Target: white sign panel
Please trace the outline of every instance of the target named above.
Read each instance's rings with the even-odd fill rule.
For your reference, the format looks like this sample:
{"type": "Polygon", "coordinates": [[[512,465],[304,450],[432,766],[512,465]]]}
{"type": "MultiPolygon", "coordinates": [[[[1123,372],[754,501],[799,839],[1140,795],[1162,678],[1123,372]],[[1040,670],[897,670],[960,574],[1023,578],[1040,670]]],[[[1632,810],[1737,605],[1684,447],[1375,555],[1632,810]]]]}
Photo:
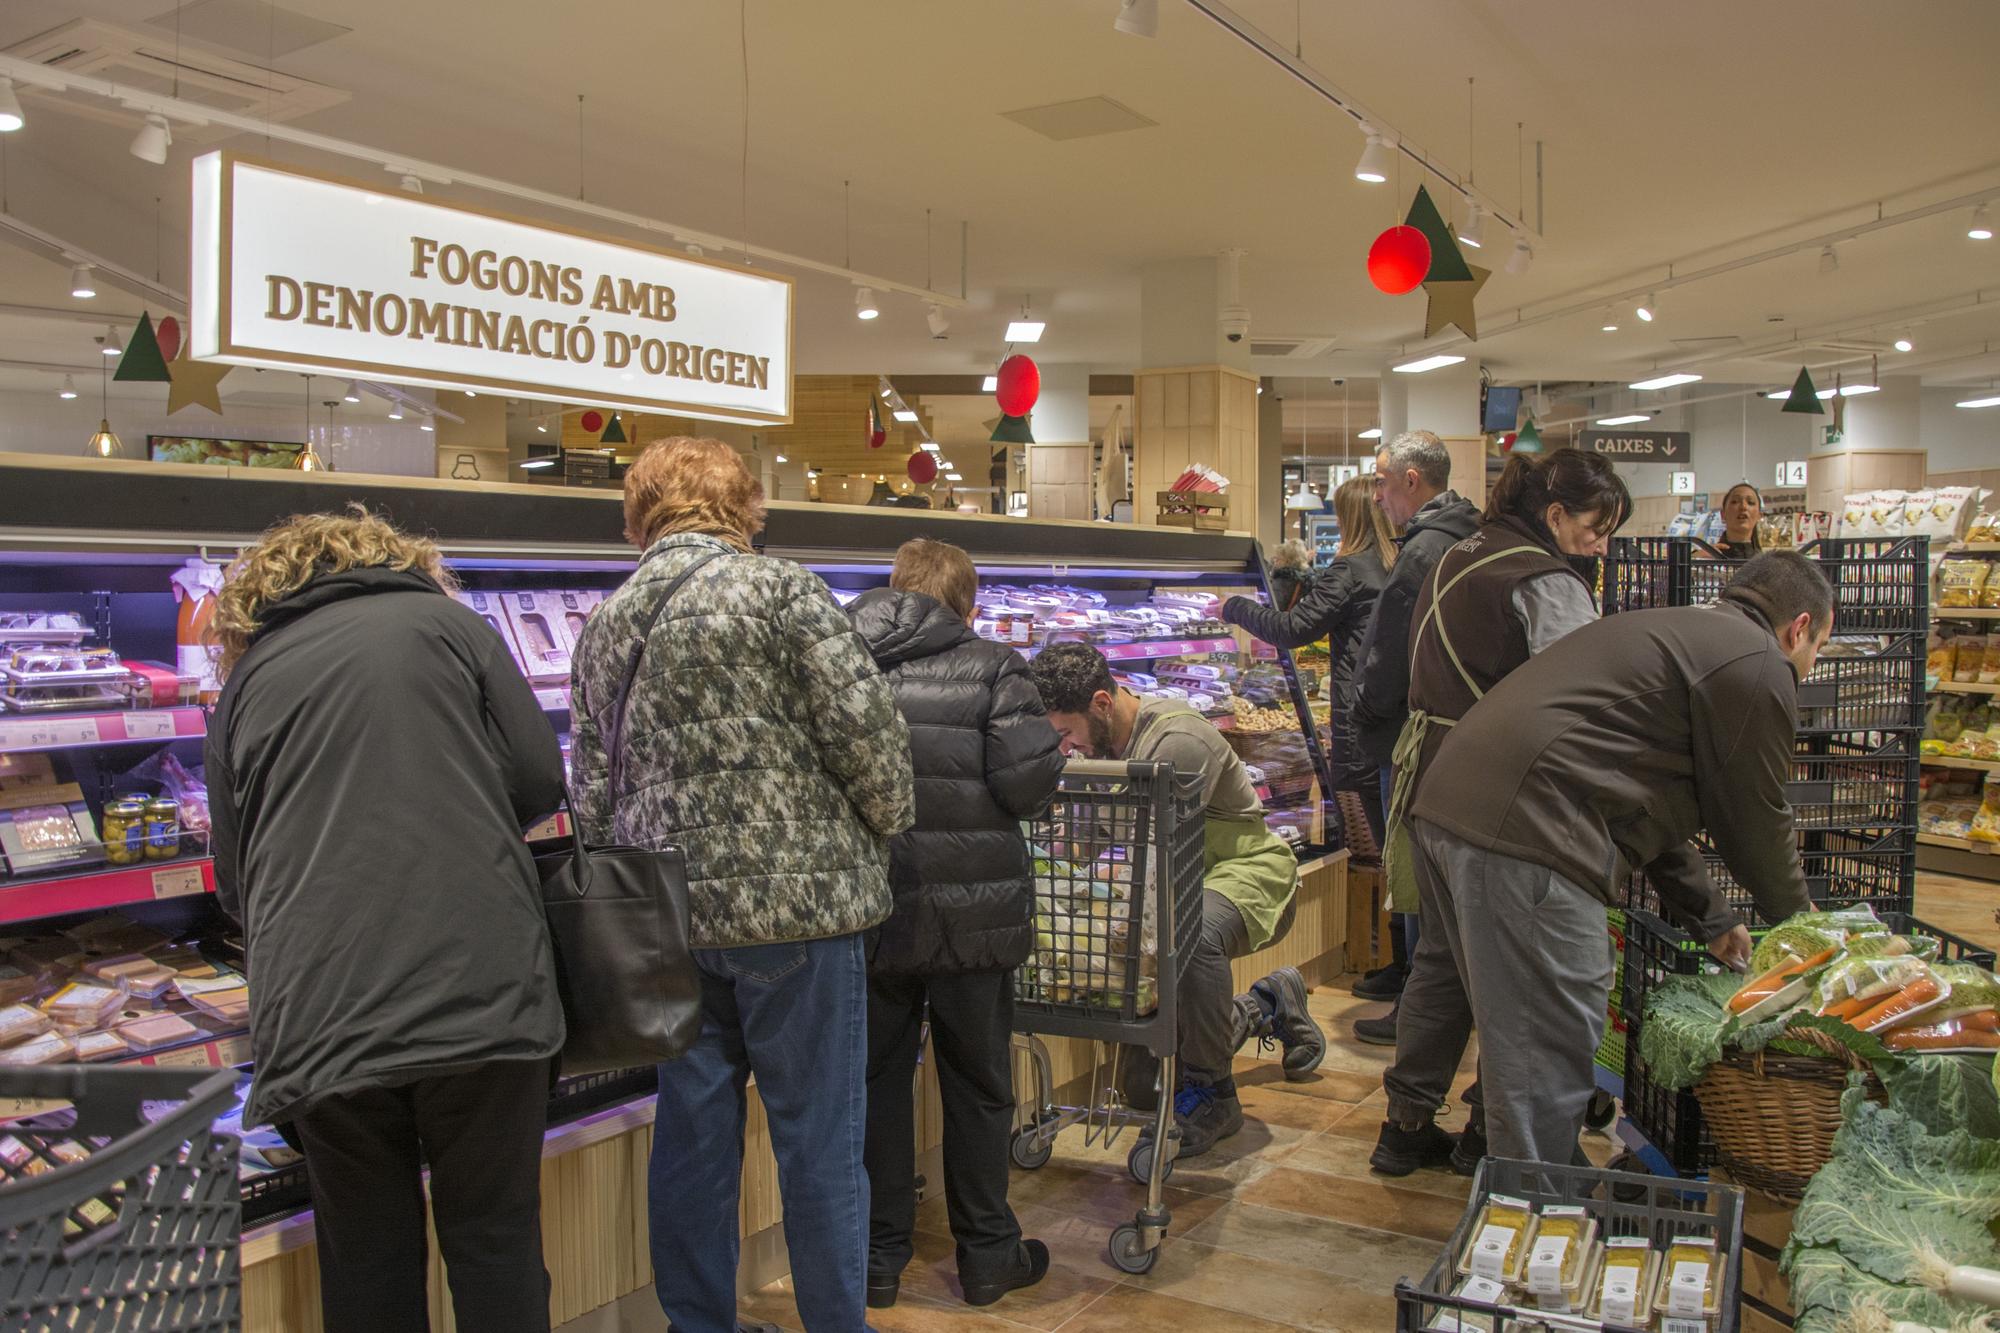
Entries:
{"type": "Polygon", "coordinates": [[[1671,494],[1679,496],[1695,494],[1696,486],[1696,473],[1690,470],[1676,470],[1671,475],[1671,494]]]}
{"type": "Polygon", "coordinates": [[[191,280],[191,355],[223,362],[545,398],[756,424],[787,424],[791,417],[793,283],[782,276],[518,220],[393,190],[374,190],[220,152],[194,162],[191,280]]]}
{"type": "Polygon", "coordinates": [[[1808,463],[1804,460],[1787,460],[1777,464],[1775,470],[1775,485],[1783,487],[1802,487],[1807,485],[1807,475],[1808,463]]]}

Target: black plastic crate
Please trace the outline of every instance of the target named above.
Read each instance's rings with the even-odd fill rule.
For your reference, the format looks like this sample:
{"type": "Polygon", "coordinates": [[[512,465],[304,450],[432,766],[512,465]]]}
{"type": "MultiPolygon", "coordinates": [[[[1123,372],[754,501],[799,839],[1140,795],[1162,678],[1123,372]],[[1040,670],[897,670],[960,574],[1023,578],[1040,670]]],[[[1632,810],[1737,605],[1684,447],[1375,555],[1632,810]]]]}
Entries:
{"type": "MultiPolygon", "coordinates": [[[[1834,634],[1927,634],[1930,610],[1928,537],[1882,539],[1835,538],[1809,543],[1799,551],[1816,560],[1833,588],[1836,602],[1834,634]]],[[[1742,561],[1720,555],[1711,545],[1691,537],[1627,537],[1614,539],[1604,564],[1603,614],[1659,607],[1703,605],[1714,601],[1742,561]]]]}
{"type": "Polygon", "coordinates": [[[1872,733],[1914,748],[1915,739],[1902,737],[1902,732],[1919,732],[1924,725],[1926,637],[1921,633],[1902,633],[1876,636],[1847,636],[1833,639],[1812,672],[1798,687],[1797,731],[1803,738],[1818,734],[1872,733]]]}
{"type": "MultiPolygon", "coordinates": [[[[1624,1114],[1682,1176],[1705,1174],[1715,1159],[1715,1148],[1705,1129],[1698,1102],[1691,1089],[1672,1091],[1661,1087],[1649,1077],[1640,1046],[1647,998],[1653,988],[1669,976],[1721,971],[1701,942],[1647,910],[1630,910],[1626,916],[1623,1013],[1628,1032],[1625,1065],[1624,1114]]],[[[1941,961],[1970,961],[1991,969],[1995,953],[1905,913],[1877,911],[1884,923],[1895,933],[1925,935],[1939,940],[1941,961]]],[[[1768,927],[1755,927],[1752,936],[1760,939],[1768,927]]]]}
{"type": "Polygon", "coordinates": [[[1785,785],[1796,828],[1802,832],[1884,833],[1916,826],[1920,762],[1910,736],[1886,738],[1865,735],[1857,737],[1802,738],[1793,756],[1790,775],[1785,785]]]}
{"type": "MultiPolygon", "coordinates": [[[[1812,902],[1825,908],[1867,904],[1881,913],[1910,913],[1914,904],[1914,829],[1902,828],[1878,833],[1844,830],[1811,830],[1800,833],[1800,858],[1812,902]]],[[[1730,906],[1753,921],[1757,915],[1753,896],[1739,884],[1719,857],[1702,840],[1697,840],[1712,880],[1730,906]]],[[[1642,871],[1628,878],[1621,904],[1662,916],[1664,904],[1642,871]]]]}
{"type": "MultiPolygon", "coordinates": [[[[1580,1205],[1597,1220],[1603,1235],[1643,1237],[1660,1249],[1682,1236],[1713,1236],[1723,1269],[1716,1333],[1735,1333],[1739,1327],[1744,1216],[1744,1192],[1738,1187],[1657,1180],[1641,1175],[1586,1167],[1562,1166],[1488,1157],[1481,1164],[1472,1184],[1468,1205],[1446,1247],[1420,1281],[1398,1280],[1396,1333],[1413,1333],[1432,1328],[1473,1327],[1472,1318],[1488,1321],[1496,1333],[1524,1333],[1558,1326],[1558,1319],[1531,1308],[1497,1306],[1451,1296],[1458,1256],[1464,1252],[1485,1201],[1494,1193],[1524,1199],[1540,1209],[1549,1205],[1580,1205]]],[[[1632,1333],[1624,1325],[1590,1324],[1603,1333],[1632,1333]]],[[[1560,1319],[1560,1327],[1586,1327],[1579,1317],[1560,1319]]]]}

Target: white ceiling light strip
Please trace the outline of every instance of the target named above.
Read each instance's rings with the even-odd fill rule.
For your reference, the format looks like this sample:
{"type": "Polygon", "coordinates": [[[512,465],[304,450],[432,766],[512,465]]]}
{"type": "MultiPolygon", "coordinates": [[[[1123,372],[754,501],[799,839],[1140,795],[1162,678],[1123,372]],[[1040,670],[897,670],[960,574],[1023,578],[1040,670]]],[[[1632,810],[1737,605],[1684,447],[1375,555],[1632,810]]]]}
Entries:
{"type": "Polygon", "coordinates": [[[773,265],[830,276],[883,291],[891,291],[949,308],[966,308],[966,298],[709,233],[694,231],[626,210],[615,209],[498,178],[463,172],[445,165],[385,152],[370,146],[196,103],[85,75],[61,72],[17,57],[0,55],[0,78],[11,78],[16,87],[33,87],[64,95],[86,94],[111,100],[142,114],[157,113],[173,123],[197,126],[216,125],[375,165],[399,177],[407,174],[438,185],[457,185],[639,231],[665,236],[679,244],[697,244],[716,254],[732,250],[773,265]]]}

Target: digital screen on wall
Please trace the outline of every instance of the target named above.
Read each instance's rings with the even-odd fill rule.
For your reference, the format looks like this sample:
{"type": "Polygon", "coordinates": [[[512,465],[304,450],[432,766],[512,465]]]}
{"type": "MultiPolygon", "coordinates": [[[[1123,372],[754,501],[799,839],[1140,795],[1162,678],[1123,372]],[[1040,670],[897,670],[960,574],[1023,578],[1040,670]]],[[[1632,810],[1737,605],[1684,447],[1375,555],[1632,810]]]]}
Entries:
{"type": "Polygon", "coordinates": [[[304,445],[300,442],[148,435],[148,455],[151,461],[205,465],[228,465],[283,469],[295,467],[304,445]]]}
{"type": "Polygon", "coordinates": [[[1516,428],[1522,393],[1520,387],[1486,386],[1483,395],[1482,430],[1491,433],[1508,432],[1516,428]]]}

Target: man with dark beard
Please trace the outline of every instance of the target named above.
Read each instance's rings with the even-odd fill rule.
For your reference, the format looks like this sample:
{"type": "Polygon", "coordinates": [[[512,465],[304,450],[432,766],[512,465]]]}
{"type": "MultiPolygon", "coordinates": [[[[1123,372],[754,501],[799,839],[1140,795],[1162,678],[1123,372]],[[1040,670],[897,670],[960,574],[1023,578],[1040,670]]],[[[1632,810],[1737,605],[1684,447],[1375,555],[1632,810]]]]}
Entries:
{"type": "Polygon", "coordinates": [[[1204,884],[1201,931],[1182,983],[1178,1040],[1183,1076],[1175,1105],[1180,1158],[1201,1154],[1242,1128],[1243,1116],[1232,1075],[1233,1052],[1252,1034],[1282,1043],[1286,1077],[1301,1080],[1315,1070],[1326,1052],[1323,1033],[1307,1011],[1306,989],[1297,969],[1285,968],[1254,984],[1248,996],[1234,996],[1230,961],[1271,945],[1289,931],[1294,912],[1299,869],[1293,853],[1265,824],[1263,807],[1243,763],[1209,721],[1182,700],[1142,698],[1116,685],[1104,656],[1087,644],[1059,643],[1042,650],[1029,666],[1065,752],[1097,758],[1170,763],[1178,773],[1202,777],[1204,802],[1204,884]]]}

